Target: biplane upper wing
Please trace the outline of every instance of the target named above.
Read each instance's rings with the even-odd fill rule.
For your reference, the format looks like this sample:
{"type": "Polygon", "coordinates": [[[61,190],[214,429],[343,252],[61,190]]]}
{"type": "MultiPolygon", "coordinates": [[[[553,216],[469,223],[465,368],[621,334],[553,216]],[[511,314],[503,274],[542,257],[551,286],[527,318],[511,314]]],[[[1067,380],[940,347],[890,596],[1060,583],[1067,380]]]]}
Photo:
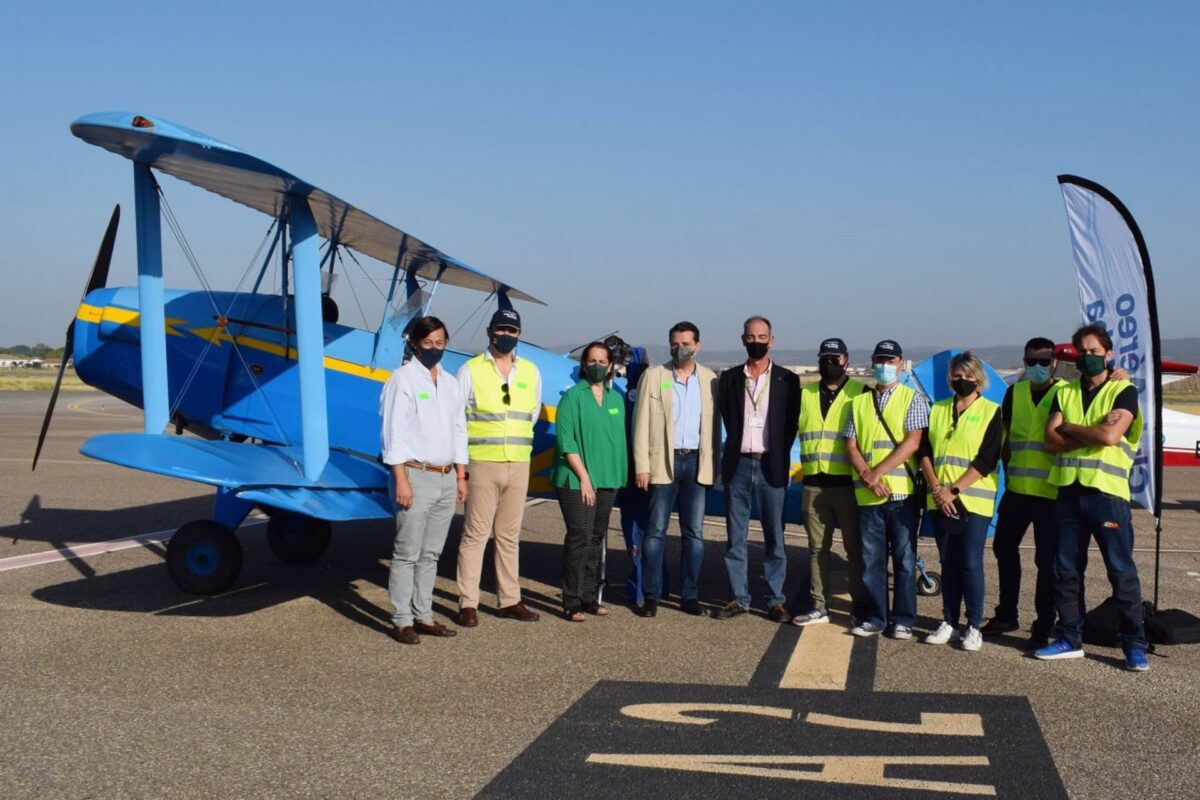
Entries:
{"type": "Polygon", "coordinates": [[[501,282],[278,167],[212,137],[162,119],[123,112],[101,112],[82,116],[71,125],[72,134],[85,141],[277,218],[284,212],[289,194],[306,197],[321,236],[389,264],[408,269],[420,277],[484,292],[504,291],[508,297],[544,305],[539,299],[501,282]]]}

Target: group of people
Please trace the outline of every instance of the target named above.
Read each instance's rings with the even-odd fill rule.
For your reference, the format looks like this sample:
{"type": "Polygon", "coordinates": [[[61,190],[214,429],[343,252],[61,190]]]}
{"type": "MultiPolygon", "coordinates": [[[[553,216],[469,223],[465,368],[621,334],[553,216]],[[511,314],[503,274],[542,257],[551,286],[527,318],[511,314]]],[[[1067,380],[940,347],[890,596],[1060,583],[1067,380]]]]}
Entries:
{"type": "MultiPolygon", "coordinates": [[[[922,640],[977,651],[986,636],[1019,630],[1020,542],[1032,524],[1038,575],[1030,647],[1040,660],[1082,657],[1083,577],[1090,540],[1096,539],[1122,616],[1121,632],[1128,670],[1148,670],[1130,510],[1129,474],[1143,426],[1135,387],[1112,364],[1112,340],[1102,326],[1085,325],[1073,335],[1080,378],[1070,383],[1055,378],[1055,343],[1041,336],[1026,343],[1024,379],[1010,387],[1001,405],[982,396],[989,382],[983,363],[968,351],[951,358],[946,380],[954,395],[930,406],[923,394],[901,383],[903,352],[896,340],[879,341],[872,354],[873,386],[848,377],[848,348],[838,337],[821,341],[818,354],[820,379],[802,388],[796,373],[773,362],[770,320],[754,315],[742,325],[746,362],[717,374],[699,363],[700,330],[688,321],[670,327],[670,362],[647,368],[624,398],[612,388],[616,356],[608,343],[592,342],[582,350],[578,383],[564,393],[556,410],[557,445],[552,476],[566,528],[562,575],[563,615],[574,623],[609,613],[600,600],[609,517],[620,492],[646,493],[644,529],[629,550],[638,567],[630,600],[640,617],[655,617],[670,588],[663,547],[671,514],[677,510],[681,535],[679,610],[704,616],[700,588],[706,491],[720,481],[724,492],[729,600],[710,615],[724,620],[750,611],[747,539],[753,511],[762,527],[766,614],[772,621],[803,626],[829,622],[832,530],[840,529],[848,565],[853,635],[913,639],[916,620],[916,537],[922,513],[931,514],[942,570],[943,621],[922,640]],[[783,534],[792,447],[798,437],[803,474],[802,506],[811,560],[809,586],[789,607],[784,591],[787,563],[783,534]],[[1004,463],[1006,483],[993,543],[999,575],[999,605],[985,624],[983,561],[989,525],[996,513],[999,464],[1004,463]]],[[[466,362],[455,379],[437,368],[448,334],[436,317],[420,318],[409,333],[413,359],[392,374],[382,394],[383,458],[394,474],[398,529],[389,584],[397,640],[406,643],[457,633],[431,618],[433,580],[456,502],[467,502],[458,562],[459,627],[478,625],[479,581],[486,539],[494,535],[500,616],[528,622],[540,618],[520,601],[517,548],[541,393],[537,366],[516,356],[521,317],[504,308],[491,318],[488,350],[466,362]]]]}

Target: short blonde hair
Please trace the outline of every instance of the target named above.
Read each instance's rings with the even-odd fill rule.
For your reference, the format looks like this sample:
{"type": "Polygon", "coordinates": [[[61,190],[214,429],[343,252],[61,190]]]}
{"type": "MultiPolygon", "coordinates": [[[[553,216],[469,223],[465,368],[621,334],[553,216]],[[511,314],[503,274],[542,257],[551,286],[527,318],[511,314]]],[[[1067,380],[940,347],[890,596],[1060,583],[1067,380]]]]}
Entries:
{"type": "Polygon", "coordinates": [[[950,358],[946,378],[948,384],[954,371],[959,370],[965,370],[975,379],[981,392],[987,388],[989,383],[988,377],[982,361],[974,354],[969,351],[964,351],[950,358]]]}

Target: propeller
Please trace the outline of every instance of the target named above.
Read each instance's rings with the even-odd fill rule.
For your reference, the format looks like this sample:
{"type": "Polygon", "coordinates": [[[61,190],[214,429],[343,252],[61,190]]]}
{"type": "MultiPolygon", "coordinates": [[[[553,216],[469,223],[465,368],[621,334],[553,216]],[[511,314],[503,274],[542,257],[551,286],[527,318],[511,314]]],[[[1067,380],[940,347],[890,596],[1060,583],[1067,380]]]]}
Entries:
{"type": "MultiPolygon", "coordinates": [[[[118,203],[113,211],[94,263],[92,271],[81,298],[81,302],[93,291],[106,285],[120,217],[120,207],[118,203]]],[[[36,469],[55,407],[68,360],[73,354],[75,320],[73,317],[67,329],[63,354],[55,383],[41,428],[33,458],[32,471],[36,469]]]]}

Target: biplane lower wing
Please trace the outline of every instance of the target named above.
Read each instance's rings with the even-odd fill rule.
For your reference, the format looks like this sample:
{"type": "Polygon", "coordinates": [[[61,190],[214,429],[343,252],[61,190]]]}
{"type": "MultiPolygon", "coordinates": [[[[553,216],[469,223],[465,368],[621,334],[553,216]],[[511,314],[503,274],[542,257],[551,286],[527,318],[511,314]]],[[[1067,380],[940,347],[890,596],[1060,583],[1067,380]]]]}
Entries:
{"type": "Polygon", "coordinates": [[[384,518],[391,518],[394,514],[389,491],[389,476],[385,467],[375,461],[341,451],[331,451],[328,463],[317,481],[307,480],[297,466],[299,454],[291,447],[133,433],[111,433],[95,436],[84,443],[79,452],[95,459],[142,471],[188,480],[221,488],[244,500],[329,521],[384,518]]]}

